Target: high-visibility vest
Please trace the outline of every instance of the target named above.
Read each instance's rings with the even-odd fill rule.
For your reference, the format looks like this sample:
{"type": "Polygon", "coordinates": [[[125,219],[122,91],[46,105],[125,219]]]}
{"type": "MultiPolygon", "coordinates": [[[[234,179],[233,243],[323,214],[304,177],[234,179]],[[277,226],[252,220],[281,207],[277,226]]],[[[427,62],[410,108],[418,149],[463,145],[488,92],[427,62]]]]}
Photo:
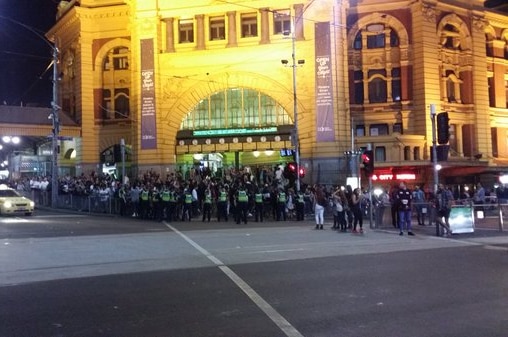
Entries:
{"type": "Polygon", "coordinates": [[[204,203],[211,204],[212,202],[211,193],[210,195],[209,193],[205,195],[205,198],[204,203]]]}
{"type": "Polygon", "coordinates": [[[143,190],[141,194],[141,200],[146,201],[148,201],[149,197],[149,192],[145,190],[143,190]]]}
{"type": "Polygon", "coordinates": [[[300,193],[299,195],[298,193],[298,202],[303,204],[304,202],[305,204],[304,195],[300,193]]]}
{"type": "Polygon", "coordinates": [[[286,201],[286,193],[282,192],[280,192],[278,196],[278,202],[283,203],[287,202],[286,201]]]}
{"type": "Polygon", "coordinates": [[[221,191],[219,195],[219,202],[226,202],[227,200],[227,193],[225,191],[221,191]]]}
{"type": "Polygon", "coordinates": [[[176,202],[176,196],[174,191],[169,191],[169,202],[176,202]]]}
{"type": "Polygon", "coordinates": [[[246,202],[248,201],[248,197],[246,191],[242,190],[241,190],[239,191],[238,192],[238,201],[241,202],[246,202]]]}
{"type": "Polygon", "coordinates": [[[262,203],[263,201],[263,195],[260,193],[256,193],[255,196],[255,202],[258,203],[262,203]]]}
{"type": "Polygon", "coordinates": [[[185,203],[187,204],[191,204],[192,202],[192,195],[188,193],[186,194],[185,195],[185,203]]]}
{"type": "Polygon", "coordinates": [[[167,202],[170,200],[170,191],[166,190],[165,189],[162,193],[162,201],[167,202]]]}

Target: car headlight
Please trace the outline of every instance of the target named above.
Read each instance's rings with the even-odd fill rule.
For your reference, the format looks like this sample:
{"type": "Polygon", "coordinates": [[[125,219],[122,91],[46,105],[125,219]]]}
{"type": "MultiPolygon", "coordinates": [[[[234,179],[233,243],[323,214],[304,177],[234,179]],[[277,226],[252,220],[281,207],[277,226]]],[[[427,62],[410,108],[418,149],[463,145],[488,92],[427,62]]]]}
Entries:
{"type": "Polygon", "coordinates": [[[36,204],[32,201],[30,201],[30,207],[34,207],[35,205],[36,204]]]}
{"type": "Polygon", "coordinates": [[[12,206],[12,202],[10,201],[5,201],[4,203],[4,207],[9,208],[13,207],[12,206]]]}

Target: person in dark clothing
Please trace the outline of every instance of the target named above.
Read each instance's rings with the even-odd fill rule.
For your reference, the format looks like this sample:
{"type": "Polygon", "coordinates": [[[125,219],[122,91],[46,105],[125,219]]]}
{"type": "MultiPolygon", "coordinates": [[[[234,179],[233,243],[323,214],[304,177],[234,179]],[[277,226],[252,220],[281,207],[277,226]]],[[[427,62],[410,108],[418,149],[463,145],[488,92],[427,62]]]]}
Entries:
{"type": "Polygon", "coordinates": [[[362,193],[361,192],[360,188],[356,188],[353,192],[351,199],[352,202],[351,207],[354,219],[352,232],[355,233],[359,233],[357,232],[363,233],[363,214],[361,208],[361,202],[363,197],[364,197],[362,193]],[[357,230],[357,227],[359,227],[359,230],[357,230]]]}
{"type": "Polygon", "coordinates": [[[399,230],[400,230],[399,235],[403,235],[404,228],[406,229],[409,236],[415,235],[412,231],[411,225],[412,209],[412,193],[406,186],[404,182],[401,182],[397,194],[398,208],[399,230]]]}
{"type": "Polygon", "coordinates": [[[437,217],[436,219],[437,223],[441,226],[446,230],[446,234],[452,234],[452,231],[450,227],[449,220],[450,215],[451,211],[451,207],[453,202],[453,193],[442,184],[439,185],[436,195],[435,201],[437,213],[437,217]]]}
{"type": "Polygon", "coordinates": [[[391,210],[391,214],[392,224],[394,228],[399,228],[398,213],[398,201],[397,199],[398,187],[395,185],[391,187],[389,198],[390,198],[391,210]]]}

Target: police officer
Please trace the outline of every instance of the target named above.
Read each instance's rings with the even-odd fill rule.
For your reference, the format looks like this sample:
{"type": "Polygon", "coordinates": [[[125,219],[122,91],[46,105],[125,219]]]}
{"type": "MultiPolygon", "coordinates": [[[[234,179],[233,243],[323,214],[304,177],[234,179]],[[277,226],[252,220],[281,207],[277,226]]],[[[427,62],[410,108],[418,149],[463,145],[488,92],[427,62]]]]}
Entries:
{"type": "Polygon", "coordinates": [[[156,186],[155,185],[153,189],[151,192],[151,215],[152,219],[157,220],[159,219],[161,211],[161,206],[160,193],[156,186]]]}
{"type": "Polygon", "coordinates": [[[160,194],[161,194],[161,210],[159,214],[159,219],[157,220],[162,221],[165,217],[166,219],[168,218],[169,206],[170,196],[171,194],[169,189],[167,185],[164,185],[162,190],[160,194]]]}
{"type": "Polygon", "coordinates": [[[206,218],[210,223],[212,204],[212,195],[211,191],[209,187],[207,187],[204,193],[203,209],[202,222],[206,222],[205,221],[206,218]]]}
{"type": "Polygon", "coordinates": [[[143,219],[147,219],[149,210],[150,198],[150,194],[148,189],[146,185],[142,185],[142,190],[140,194],[140,208],[141,218],[143,219]]]}
{"type": "Polygon", "coordinates": [[[170,222],[174,220],[177,207],[178,199],[178,194],[175,190],[174,186],[172,184],[169,188],[169,198],[168,207],[166,211],[166,219],[169,223],[170,222]]]}
{"type": "Polygon", "coordinates": [[[241,184],[237,192],[236,197],[236,224],[240,224],[242,220],[246,225],[247,223],[248,205],[248,201],[249,201],[247,192],[244,185],[242,184],[241,184]]]}
{"type": "Polygon", "coordinates": [[[258,189],[254,195],[255,207],[255,221],[258,222],[263,222],[264,203],[262,190],[258,189]]]}
{"type": "Polygon", "coordinates": [[[221,222],[221,218],[225,219],[226,223],[228,220],[227,204],[228,200],[228,194],[224,186],[221,186],[217,197],[217,220],[221,222]]]}
{"type": "Polygon", "coordinates": [[[303,192],[302,191],[298,191],[296,197],[296,220],[298,221],[302,221],[304,220],[305,206],[305,197],[303,192]]]}
{"type": "Polygon", "coordinates": [[[184,191],[183,200],[182,221],[185,221],[186,217],[186,215],[188,216],[188,220],[191,221],[192,215],[192,194],[189,188],[186,188],[184,191]]]}
{"type": "Polygon", "coordinates": [[[277,213],[276,217],[277,221],[281,221],[282,218],[285,222],[287,217],[286,212],[286,208],[287,196],[283,188],[279,188],[279,192],[277,194],[277,213]]]}

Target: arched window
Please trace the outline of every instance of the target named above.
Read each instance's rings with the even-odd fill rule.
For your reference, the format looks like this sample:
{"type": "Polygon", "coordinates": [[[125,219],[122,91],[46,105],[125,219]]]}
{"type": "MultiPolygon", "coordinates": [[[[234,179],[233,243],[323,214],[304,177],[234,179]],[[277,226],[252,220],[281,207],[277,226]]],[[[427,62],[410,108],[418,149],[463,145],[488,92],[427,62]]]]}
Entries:
{"type": "Polygon", "coordinates": [[[284,125],[292,125],[293,122],[286,110],[271,97],[254,90],[245,88],[232,88],[215,93],[201,100],[188,114],[181,125],[181,130],[217,129],[226,128],[262,127],[284,125]]]}
{"type": "Polygon", "coordinates": [[[102,101],[100,106],[102,113],[100,118],[112,120],[117,119],[124,119],[129,118],[130,112],[130,78],[131,76],[129,68],[130,50],[125,47],[117,47],[110,50],[103,59],[102,66],[102,101]]]}

